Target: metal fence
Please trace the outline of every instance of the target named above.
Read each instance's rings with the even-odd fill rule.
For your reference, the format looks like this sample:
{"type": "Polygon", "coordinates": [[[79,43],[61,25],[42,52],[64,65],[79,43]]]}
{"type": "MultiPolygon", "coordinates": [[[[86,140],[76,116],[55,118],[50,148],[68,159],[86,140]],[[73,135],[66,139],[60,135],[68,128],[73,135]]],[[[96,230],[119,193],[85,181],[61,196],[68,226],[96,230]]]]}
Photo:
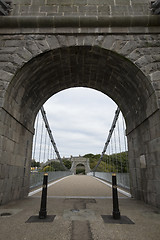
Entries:
{"type": "MultiPolygon", "coordinates": [[[[43,178],[44,172],[31,172],[30,177],[30,189],[34,188],[38,186],[42,185],[43,181],[43,178]]],[[[71,175],[71,172],[69,171],[55,171],[53,172],[48,172],[48,182],[50,182],[61,178],[67,176],[71,175]]]]}
{"type": "MultiPolygon", "coordinates": [[[[130,174],[128,173],[116,173],[117,179],[117,184],[118,186],[123,188],[129,191],[130,191],[130,174]]],[[[87,174],[88,175],[96,177],[106,181],[110,183],[112,183],[112,173],[108,172],[110,173],[104,172],[89,172],[91,173],[87,174]]]]}

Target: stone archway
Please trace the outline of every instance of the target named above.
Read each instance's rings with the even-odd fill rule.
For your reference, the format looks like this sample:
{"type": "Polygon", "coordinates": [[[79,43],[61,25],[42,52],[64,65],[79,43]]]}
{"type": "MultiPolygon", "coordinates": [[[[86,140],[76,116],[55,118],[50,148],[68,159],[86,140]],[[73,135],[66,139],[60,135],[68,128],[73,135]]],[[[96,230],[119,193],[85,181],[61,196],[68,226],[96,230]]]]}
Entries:
{"type": "Polygon", "coordinates": [[[86,174],[90,172],[89,159],[87,158],[82,157],[78,156],[80,157],[71,157],[71,161],[72,163],[70,171],[73,173],[71,174],[76,174],[76,167],[80,164],[84,165],[85,169],[85,174],[86,174]]]}
{"type": "Polygon", "coordinates": [[[76,175],[86,175],[85,166],[82,164],[78,164],[76,167],[76,175]]]}
{"type": "MultiPolygon", "coordinates": [[[[2,149],[1,153],[2,165],[2,172],[6,173],[2,180],[7,183],[7,188],[2,189],[1,202],[4,203],[10,200],[26,196],[29,188],[29,176],[32,142],[34,131],[33,127],[36,115],[38,111],[45,101],[54,94],[62,90],[73,87],[89,87],[100,91],[112,98],[119,106],[126,120],[129,151],[129,155],[131,179],[131,187],[132,195],[137,198],[158,206],[158,199],[160,192],[157,187],[159,177],[158,173],[155,174],[159,161],[158,157],[159,152],[158,145],[160,145],[159,136],[160,136],[159,123],[159,116],[160,116],[157,98],[154,90],[150,81],[142,72],[139,68],[128,59],[117,53],[89,43],[84,46],[59,47],[55,49],[49,50],[34,57],[20,68],[13,77],[7,88],[3,99],[1,111],[2,117],[1,123],[2,127],[1,134],[2,149]],[[145,164],[141,165],[142,159],[145,164]]],[[[10,77],[9,72],[4,78],[10,77]]]]}

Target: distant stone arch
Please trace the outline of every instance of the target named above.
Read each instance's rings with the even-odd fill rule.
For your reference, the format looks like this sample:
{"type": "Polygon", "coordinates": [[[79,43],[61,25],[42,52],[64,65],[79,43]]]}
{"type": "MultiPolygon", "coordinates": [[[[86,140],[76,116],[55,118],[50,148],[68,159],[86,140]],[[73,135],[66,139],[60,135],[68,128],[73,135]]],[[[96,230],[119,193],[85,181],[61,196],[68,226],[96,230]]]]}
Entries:
{"type": "Polygon", "coordinates": [[[76,174],[76,167],[80,164],[84,165],[85,169],[85,174],[89,173],[90,172],[89,159],[87,158],[82,157],[78,156],[80,157],[71,157],[71,159],[72,165],[70,171],[71,169],[72,174],[76,174]]]}

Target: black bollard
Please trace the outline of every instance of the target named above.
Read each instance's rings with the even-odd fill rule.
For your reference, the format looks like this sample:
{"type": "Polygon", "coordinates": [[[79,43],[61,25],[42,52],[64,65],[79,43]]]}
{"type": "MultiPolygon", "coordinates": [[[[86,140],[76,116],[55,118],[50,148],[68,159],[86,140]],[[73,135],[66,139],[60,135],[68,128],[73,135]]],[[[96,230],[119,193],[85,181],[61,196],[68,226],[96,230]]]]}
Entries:
{"type": "Polygon", "coordinates": [[[45,219],[47,216],[46,206],[47,204],[47,188],[48,178],[48,174],[46,173],[44,174],[43,183],[42,195],[41,200],[41,205],[39,213],[39,218],[41,219],[45,219]]]}
{"type": "Polygon", "coordinates": [[[118,200],[117,185],[116,178],[116,174],[112,174],[112,187],[113,203],[113,218],[116,219],[120,219],[121,215],[120,217],[119,205],[118,200]]]}

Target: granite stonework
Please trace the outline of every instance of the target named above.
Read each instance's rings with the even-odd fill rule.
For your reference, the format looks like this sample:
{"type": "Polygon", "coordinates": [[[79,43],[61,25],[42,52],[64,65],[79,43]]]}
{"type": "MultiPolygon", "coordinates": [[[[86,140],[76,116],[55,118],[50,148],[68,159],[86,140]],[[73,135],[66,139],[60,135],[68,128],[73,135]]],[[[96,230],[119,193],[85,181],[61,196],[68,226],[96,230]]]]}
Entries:
{"type": "Polygon", "coordinates": [[[126,16],[127,15],[148,15],[151,11],[151,0],[140,0],[142,1],[136,0],[60,0],[62,1],[56,0],[10,0],[11,4],[12,10],[10,14],[13,15],[34,16],[32,15],[41,16],[52,16],[77,15],[86,15],[84,16],[93,15],[107,15],[111,16],[120,15],[126,16]]]}
{"type": "Polygon", "coordinates": [[[71,164],[72,162],[71,168],[70,170],[72,174],[76,174],[76,169],[79,164],[83,165],[85,169],[85,174],[89,173],[91,170],[89,164],[89,159],[87,158],[82,157],[78,156],[80,157],[71,157],[71,164]]]}
{"type": "Polygon", "coordinates": [[[48,1],[15,0],[11,2],[12,10],[9,16],[1,17],[0,22],[0,149],[0,203],[3,204],[12,200],[27,196],[29,189],[29,177],[32,146],[32,140],[34,132],[34,122],[38,111],[45,101],[54,94],[69,87],[87,87],[97,89],[112,98],[119,106],[126,120],[129,154],[131,181],[131,191],[133,196],[155,206],[160,207],[160,115],[159,107],[160,97],[160,37],[159,18],[150,18],[150,1],[127,0],[103,1],[88,0],[76,1],[63,0],[60,5],[58,0],[48,1]],[[49,17],[50,8],[52,8],[51,17],[49,17]],[[41,14],[48,18],[41,18],[41,14]],[[66,17],[72,13],[71,18],[66,17]],[[105,18],[99,18],[102,14],[105,18]],[[59,18],[55,19],[56,13],[59,18]]]}

